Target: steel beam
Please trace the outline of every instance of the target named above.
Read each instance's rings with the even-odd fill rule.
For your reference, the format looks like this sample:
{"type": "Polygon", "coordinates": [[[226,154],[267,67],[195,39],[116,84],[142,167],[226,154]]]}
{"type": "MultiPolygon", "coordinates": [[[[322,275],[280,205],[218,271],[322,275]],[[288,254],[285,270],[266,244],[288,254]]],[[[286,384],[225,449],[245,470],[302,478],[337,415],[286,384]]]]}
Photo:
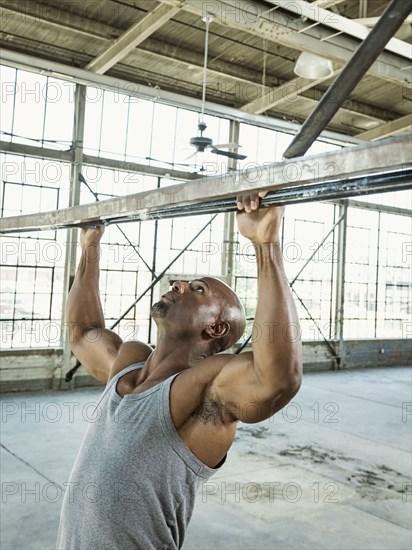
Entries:
{"type": "MultiPolygon", "coordinates": [[[[83,165],[92,166],[103,166],[109,169],[127,171],[131,173],[155,175],[167,177],[171,179],[194,181],[202,178],[202,176],[196,173],[189,173],[152,167],[124,161],[119,161],[102,157],[96,157],[87,155],[83,155],[83,165]]],[[[62,151],[0,141],[0,152],[11,154],[61,161],[71,163],[72,153],[68,151],[62,151]]],[[[408,209],[395,207],[367,202],[363,202],[347,199],[349,207],[367,209],[406,216],[412,216],[412,211],[408,209]]],[[[340,198],[331,202],[340,203],[340,198]]],[[[229,141],[237,141],[234,139],[229,139],[229,141]]]]}
{"type": "MultiPolygon", "coordinates": [[[[395,36],[397,39],[405,41],[412,36],[412,14],[405,19],[404,23],[397,32],[395,36]]],[[[370,17],[368,18],[363,18],[355,20],[356,21],[367,27],[372,27],[376,24],[380,17],[370,17]]]]}
{"type": "MultiPolygon", "coordinates": [[[[361,201],[354,199],[344,199],[347,204],[349,208],[354,208],[368,210],[376,212],[380,212],[384,214],[393,214],[399,216],[412,217],[412,209],[398,207],[381,204],[374,203],[367,201],[361,201]]],[[[332,201],[336,204],[342,204],[342,200],[332,201]]]]}
{"type": "MultiPolygon", "coordinates": [[[[160,177],[165,177],[176,180],[196,180],[200,177],[197,173],[169,168],[162,168],[144,164],[128,161],[123,161],[83,154],[82,164],[88,166],[104,167],[110,169],[160,177]]],[[[8,154],[53,160],[70,163],[73,161],[73,151],[62,151],[53,149],[3,141],[0,141],[0,152],[8,154]]]]}
{"type": "MultiPolygon", "coordinates": [[[[351,20],[353,21],[361,24],[367,27],[372,27],[379,21],[379,17],[364,17],[366,18],[362,18],[351,20]]],[[[404,22],[404,25],[407,25],[412,24],[412,15],[408,15],[410,16],[407,16],[404,22]]]]}
{"type": "Polygon", "coordinates": [[[347,0],[315,0],[312,5],[316,5],[322,8],[327,9],[331,7],[333,7],[347,0]]]}
{"type": "Polygon", "coordinates": [[[109,47],[105,51],[90,62],[85,68],[99,74],[103,74],[110,68],[126,56],[132,50],[157,30],[180,10],[180,6],[172,6],[160,4],[149,13],[144,16],[142,20],[133,25],[126,31],[113,41],[109,47]]]}
{"type": "Polygon", "coordinates": [[[363,132],[356,135],[360,139],[369,140],[371,141],[385,138],[395,134],[402,131],[405,133],[409,131],[410,132],[412,128],[412,113],[405,116],[381,125],[368,131],[363,132]]]}
{"type": "Polygon", "coordinates": [[[152,219],[216,211],[234,210],[234,198],[239,194],[264,190],[276,192],[275,202],[289,203],[325,200],[388,190],[410,188],[412,162],[410,156],[410,137],[401,137],[318,155],[250,168],[214,177],[204,177],[199,180],[107,200],[56,211],[4,218],[0,222],[0,232],[29,231],[43,229],[70,227],[88,224],[110,223],[152,219]],[[226,206],[220,202],[227,199],[226,206]]]}
{"type": "Polygon", "coordinates": [[[331,120],[379,55],[389,39],[401,25],[407,14],[405,9],[404,0],[391,0],[376,26],[372,30],[353,55],[350,61],[343,69],[339,76],[324,95],[319,103],[306,120],[298,134],[284,153],[284,158],[291,158],[303,155],[315,141],[331,120]]]}
{"type": "MultiPolygon", "coordinates": [[[[342,32],[360,40],[364,40],[370,32],[369,28],[355,20],[347,18],[322,8],[318,5],[316,6],[304,0],[293,0],[293,2],[286,2],[283,0],[266,0],[270,3],[276,5],[301,17],[315,21],[332,29],[342,32]]],[[[390,51],[407,58],[411,57],[411,52],[410,45],[402,41],[395,38],[391,38],[384,47],[385,50],[390,51]]],[[[403,0],[404,6],[405,19],[407,15],[407,2],[403,0]]]]}
{"type": "MultiPolygon", "coordinates": [[[[185,0],[184,10],[202,17],[206,11],[211,13],[215,18],[216,23],[235,28],[251,34],[299,51],[308,51],[321,56],[325,55],[325,42],[326,40],[328,57],[336,62],[345,63],[350,60],[354,51],[359,44],[359,39],[348,36],[336,36],[336,30],[329,28],[326,21],[314,28],[304,23],[300,17],[294,15],[289,17],[281,10],[268,10],[267,5],[253,0],[228,0],[224,2],[213,0],[206,2],[202,0],[185,0]]],[[[370,68],[370,75],[396,83],[412,81],[412,75],[407,74],[406,70],[410,63],[410,55],[409,50],[406,57],[392,52],[384,51],[370,68]]],[[[160,0],[164,3],[171,4],[174,0],[160,0]]],[[[328,12],[329,16],[333,17],[333,13],[328,12]]]]}
{"type": "MultiPolygon", "coordinates": [[[[323,29],[316,29],[316,38],[303,28],[295,28],[283,13],[270,13],[268,17],[264,14],[268,11],[266,5],[252,0],[225,0],[224,3],[216,0],[206,2],[202,0],[185,0],[183,9],[201,17],[207,9],[216,12],[218,20],[225,26],[240,28],[246,32],[250,33],[301,51],[310,51],[321,54],[323,43],[318,40],[328,40],[328,53],[338,62],[345,62],[349,59],[351,52],[357,45],[356,39],[349,38],[353,42],[350,46],[338,36],[333,38],[325,20],[323,29]]],[[[25,12],[20,14],[22,18],[33,17],[33,24],[44,21],[55,26],[69,28],[86,35],[96,35],[107,38],[120,34],[121,30],[99,22],[89,20],[60,8],[58,19],[41,17],[42,10],[36,10],[36,5],[33,1],[33,8],[29,2],[25,12]]],[[[376,76],[386,79],[398,81],[405,81],[405,76],[402,62],[405,58],[396,53],[388,52],[388,56],[382,56],[372,69],[376,76]]],[[[0,8],[5,14],[17,11],[14,3],[10,0],[5,0],[0,8]]],[[[342,0],[323,0],[312,5],[322,7],[328,7],[324,2],[334,6],[342,0]]],[[[176,6],[176,0],[161,0],[169,6],[176,6]]],[[[334,15],[328,12],[330,19],[334,15]]]]}
{"type": "Polygon", "coordinates": [[[260,114],[283,103],[291,100],[291,98],[295,98],[300,94],[311,88],[336,76],[341,71],[338,69],[329,77],[315,80],[299,77],[273,89],[261,97],[254,100],[244,105],[240,110],[250,113],[260,114]]]}
{"type": "MultiPolygon", "coordinates": [[[[275,190],[269,193],[262,203],[262,207],[267,207],[281,205],[290,205],[309,202],[330,201],[336,202],[336,199],[342,199],[346,197],[361,196],[392,191],[412,190],[412,169],[369,175],[359,175],[352,178],[326,182],[318,184],[300,186],[275,190]]],[[[153,213],[153,218],[181,217],[182,216],[212,214],[216,212],[231,212],[236,210],[235,203],[235,197],[228,199],[221,199],[178,208],[163,209],[153,213]]],[[[126,222],[131,221],[129,216],[120,221],[126,222]]],[[[140,221],[144,220],[139,216],[140,221]]]]}
{"type": "MultiPolygon", "coordinates": [[[[57,28],[92,37],[98,41],[107,42],[121,34],[121,30],[116,27],[99,22],[85,19],[73,13],[69,13],[62,9],[57,13],[50,13],[47,18],[36,10],[35,3],[32,5],[26,4],[24,14],[20,14],[24,20],[32,21],[34,26],[40,21],[57,28]]],[[[142,51],[155,60],[168,60],[185,67],[190,64],[202,70],[203,64],[203,55],[180,45],[177,51],[176,45],[150,37],[133,52],[133,56],[138,56],[142,51]]],[[[260,84],[261,74],[248,68],[225,61],[219,58],[209,61],[208,74],[226,79],[231,79],[235,82],[244,83],[249,87],[256,88],[256,98],[262,89],[260,84]]],[[[374,114],[379,110],[368,105],[352,101],[341,107],[349,112],[378,120],[385,120],[391,118],[392,113],[384,114],[383,109],[381,114],[374,114]]],[[[21,12],[8,0],[0,8],[0,15],[4,13],[5,21],[8,14],[14,15],[21,12]]],[[[291,89],[299,83],[292,81],[291,86],[286,88],[286,93],[293,93],[291,89]]],[[[320,98],[304,95],[307,100],[317,102],[320,98]]],[[[269,97],[278,92],[279,88],[268,91],[269,97]]],[[[277,78],[279,86],[288,83],[282,79],[277,78]]],[[[133,59],[129,54],[128,62],[132,63],[133,59]]],[[[245,109],[246,112],[254,112],[253,110],[245,109]]],[[[311,89],[316,83],[305,90],[311,89]]]]}

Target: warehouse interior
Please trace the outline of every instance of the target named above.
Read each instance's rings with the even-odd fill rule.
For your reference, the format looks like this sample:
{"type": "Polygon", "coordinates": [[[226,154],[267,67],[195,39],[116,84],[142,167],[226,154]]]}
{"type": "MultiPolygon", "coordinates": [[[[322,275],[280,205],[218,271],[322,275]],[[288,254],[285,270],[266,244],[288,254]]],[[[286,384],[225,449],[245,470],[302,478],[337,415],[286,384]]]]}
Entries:
{"type": "Polygon", "coordinates": [[[303,342],[304,380],[300,391],[284,410],[260,424],[241,424],[225,466],[201,488],[183,549],[407,549],[411,547],[411,428],[412,248],[411,227],[412,29],[411,2],[403,1],[403,22],[303,157],[285,162],[285,152],[391,3],[387,0],[210,0],[82,0],[2,1],[0,42],[2,215],[1,256],[1,310],[2,492],[1,547],[8,550],[54,549],[62,499],[73,463],[102,388],[72,356],[66,321],[66,299],[80,258],[79,226],[100,219],[107,223],[102,243],[100,292],[107,327],[113,328],[124,341],[139,340],[155,346],[157,333],[149,308],[176,281],[210,276],[222,279],[236,291],[246,310],[247,327],[231,352],[247,351],[259,336],[253,324],[257,301],[256,261],[250,243],[236,230],[235,177],[248,174],[249,187],[257,187],[265,166],[290,184],[301,179],[302,188],[312,179],[321,185],[358,177],[356,191],[323,193],[311,200],[288,198],[281,236],[285,267],[301,323],[295,336],[303,342]],[[302,63],[320,62],[328,73],[298,74],[302,63]],[[209,209],[194,209],[202,198],[221,200],[209,209]],[[132,209],[133,196],[147,200],[147,209],[132,209]],[[198,136],[211,138],[203,152],[195,143],[198,136]],[[159,196],[168,211],[149,210],[159,196]],[[175,202],[180,193],[188,197],[188,211],[175,202]],[[66,208],[72,208],[72,221],[61,222],[66,208]],[[131,211],[115,211],[127,203],[131,211]]]}

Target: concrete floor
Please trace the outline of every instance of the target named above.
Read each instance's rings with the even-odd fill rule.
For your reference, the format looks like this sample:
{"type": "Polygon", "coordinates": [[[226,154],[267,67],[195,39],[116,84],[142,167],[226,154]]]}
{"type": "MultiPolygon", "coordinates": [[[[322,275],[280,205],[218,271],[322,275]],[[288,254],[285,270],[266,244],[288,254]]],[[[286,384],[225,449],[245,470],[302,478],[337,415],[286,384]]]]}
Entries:
{"type": "MultiPolygon", "coordinates": [[[[410,369],[400,367],[305,374],[303,387],[292,404],[270,420],[257,425],[241,425],[234,445],[226,463],[219,473],[210,479],[199,494],[192,522],[187,533],[184,550],[251,549],[403,550],[412,548],[411,516],[412,510],[411,451],[412,401],[410,369]]],[[[2,468],[1,550],[48,550],[54,548],[62,494],[52,483],[62,485],[67,479],[99,389],[66,392],[11,394],[2,396],[2,468]]]]}

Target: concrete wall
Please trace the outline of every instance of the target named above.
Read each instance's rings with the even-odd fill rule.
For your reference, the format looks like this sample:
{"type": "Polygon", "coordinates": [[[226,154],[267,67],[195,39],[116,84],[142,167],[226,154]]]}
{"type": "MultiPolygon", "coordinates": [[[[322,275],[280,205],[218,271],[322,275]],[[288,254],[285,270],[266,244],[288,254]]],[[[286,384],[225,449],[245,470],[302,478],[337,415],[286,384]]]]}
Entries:
{"type": "Polygon", "coordinates": [[[72,389],[77,387],[88,386],[98,384],[93,378],[86,373],[85,369],[80,368],[77,375],[74,378],[71,383],[66,383],[62,375],[63,371],[63,349],[50,349],[20,349],[4,350],[0,352],[0,393],[15,391],[29,391],[57,389],[72,389]]]}
{"type": "MultiPolygon", "coordinates": [[[[99,384],[81,367],[69,384],[65,382],[63,374],[63,355],[61,349],[26,349],[22,350],[8,350],[0,352],[0,372],[1,392],[58,389],[65,390],[99,384]]],[[[411,340],[350,340],[344,342],[341,368],[361,368],[387,366],[404,366],[412,364],[411,340]]],[[[304,372],[312,371],[333,370],[337,368],[336,362],[325,342],[304,342],[303,347],[304,372]]]]}

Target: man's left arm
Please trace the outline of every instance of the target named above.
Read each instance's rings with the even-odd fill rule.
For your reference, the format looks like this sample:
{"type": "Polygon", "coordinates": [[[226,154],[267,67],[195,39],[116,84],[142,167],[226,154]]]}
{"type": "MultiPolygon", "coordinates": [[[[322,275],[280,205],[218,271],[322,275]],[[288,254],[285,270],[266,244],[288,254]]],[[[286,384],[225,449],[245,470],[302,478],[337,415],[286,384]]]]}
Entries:
{"type": "Polygon", "coordinates": [[[287,278],[284,270],[282,252],[279,237],[279,231],[283,213],[283,207],[259,209],[249,207],[246,212],[239,213],[237,217],[239,231],[253,242],[256,256],[258,284],[258,298],[253,330],[254,338],[252,345],[253,351],[234,356],[222,369],[212,384],[212,392],[224,406],[227,413],[235,419],[247,422],[258,422],[269,417],[286,405],[299,389],[302,376],[302,356],[299,321],[287,278]]]}

